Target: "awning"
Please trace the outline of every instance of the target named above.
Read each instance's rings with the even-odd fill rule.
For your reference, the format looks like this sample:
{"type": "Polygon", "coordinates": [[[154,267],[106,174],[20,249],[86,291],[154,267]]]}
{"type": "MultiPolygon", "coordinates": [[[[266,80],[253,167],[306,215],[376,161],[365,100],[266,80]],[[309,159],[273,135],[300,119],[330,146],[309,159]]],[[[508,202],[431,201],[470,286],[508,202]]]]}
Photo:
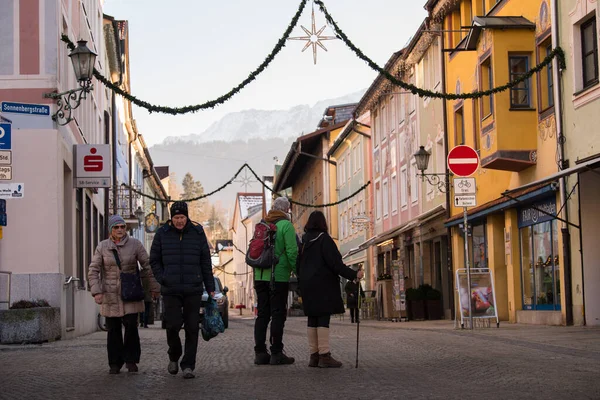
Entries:
{"type": "Polygon", "coordinates": [[[565,169],[559,172],[544,178],[521,186],[517,188],[508,190],[502,193],[502,195],[515,193],[515,192],[555,181],[563,177],[570,175],[574,173],[583,172],[586,170],[591,170],[600,167],[600,156],[589,160],[585,161],[573,167],[565,169]]]}
{"type": "Polygon", "coordinates": [[[483,29],[528,29],[535,30],[536,24],[521,16],[489,16],[485,17],[481,16],[476,16],[473,20],[470,32],[468,33],[463,49],[466,50],[477,50],[477,45],[483,29]]]}

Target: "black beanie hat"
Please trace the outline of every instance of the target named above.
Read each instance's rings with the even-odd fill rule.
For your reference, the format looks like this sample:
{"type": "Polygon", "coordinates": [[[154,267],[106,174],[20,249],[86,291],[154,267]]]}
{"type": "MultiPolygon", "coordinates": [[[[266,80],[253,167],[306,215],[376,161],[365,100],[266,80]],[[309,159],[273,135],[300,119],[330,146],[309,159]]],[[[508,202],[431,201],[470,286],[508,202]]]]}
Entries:
{"type": "Polygon", "coordinates": [[[177,201],[172,204],[170,208],[171,218],[172,218],[177,215],[183,215],[187,217],[188,217],[188,206],[186,202],[182,201],[177,201]]]}

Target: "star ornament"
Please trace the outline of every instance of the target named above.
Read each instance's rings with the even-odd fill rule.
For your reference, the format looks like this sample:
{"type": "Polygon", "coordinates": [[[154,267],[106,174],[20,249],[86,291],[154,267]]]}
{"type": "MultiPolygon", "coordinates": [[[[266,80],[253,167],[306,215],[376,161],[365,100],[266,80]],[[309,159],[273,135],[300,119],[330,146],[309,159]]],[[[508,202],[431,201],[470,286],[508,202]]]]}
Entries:
{"type": "Polygon", "coordinates": [[[338,38],[335,36],[323,36],[322,34],[326,27],[325,25],[317,31],[316,31],[314,8],[312,11],[312,27],[311,31],[310,31],[301,25],[301,27],[307,36],[291,37],[287,40],[302,40],[307,42],[302,50],[303,53],[308,47],[312,46],[314,65],[317,61],[317,46],[321,47],[323,50],[327,51],[327,48],[320,42],[327,40],[333,40],[338,38]]]}

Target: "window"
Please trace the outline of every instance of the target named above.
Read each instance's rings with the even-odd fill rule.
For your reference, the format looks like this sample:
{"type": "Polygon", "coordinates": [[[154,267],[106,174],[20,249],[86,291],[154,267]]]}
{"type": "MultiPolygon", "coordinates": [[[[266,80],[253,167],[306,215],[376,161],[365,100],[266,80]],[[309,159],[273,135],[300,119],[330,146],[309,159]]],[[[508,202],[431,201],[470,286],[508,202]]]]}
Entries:
{"type": "Polygon", "coordinates": [[[375,206],[376,212],[376,219],[379,220],[381,219],[381,213],[382,199],[380,183],[378,181],[376,184],[376,202],[375,206]]]}
{"type": "Polygon", "coordinates": [[[391,175],[391,185],[392,191],[391,196],[391,202],[392,214],[393,216],[396,212],[397,214],[398,206],[398,182],[396,174],[391,175]]]}
{"type": "Polygon", "coordinates": [[[477,100],[473,98],[472,102],[473,112],[473,137],[474,149],[480,154],[481,141],[480,138],[480,123],[476,116],[479,114],[479,104],[477,100]]]}
{"type": "Polygon", "coordinates": [[[391,123],[390,121],[391,129],[391,133],[395,133],[396,119],[396,98],[392,95],[390,99],[391,123]]]}
{"type": "Polygon", "coordinates": [[[598,83],[599,74],[598,73],[598,43],[596,25],[596,19],[594,17],[581,25],[581,39],[582,61],[583,87],[586,88],[594,85],[598,83]]]}
{"type": "Polygon", "coordinates": [[[396,145],[396,141],[394,140],[393,139],[390,143],[390,157],[391,167],[394,168],[396,167],[397,162],[396,158],[397,156],[396,145]]]}
{"type": "MultiPolygon", "coordinates": [[[[489,90],[493,88],[493,74],[490,56],[481,63],[480,68],[481,90],[484,91],[489,90]]],[[[481,97],[481,120],[485,119],[493,113],[493,95],[481,97]]]]}
{"type": "Polygon", "coordinates": [[[384,104],[382,107],[381,113],[382,125],[382,130],[381,141],[383,142],[386,140],[388,133],[389,135],[388,126],[389,121],[388,116],[388,110],[384,104]]]}
{"type": "Polygon", "coordinates": [[[454,137],[455,141],[455,145],[461,145],[465,144],[465,132],[464,119],[463,108],[462,106],[455,111],[455,133],[454,137]]]}
{"type": "Polygon", "coordinates": [[[487,253],[486,230],[486,226],[485,222],[473,225],[471,229],[470,247],[471,251],[470,258],[471,256],[470,262],[471,268],[487,268],[487,253]]]}
{"type": "MultiPolygon", "coordinates": [[[[543,111],[553,106],[554,106],[553,81],[553,63],[549,63],[539,74],[539,82],[540,92],[539,107],[540,111],[543,111]]],[[[547,57],[552,50],[551,40],[547,38],[538,49],[539,59],[547,57]]]]}
{"type": "Polygon", "coordinates": [[[84,228],[83,225],[83,189],[80,188],[76,190],[76,239],[77,271],[78,275],[76,276],[80,279],[79,283],[81,287],[84,283],[85,276],[84,273],[84,269],[83,246],[84,246],[83,237],[84,228]]]}
{"type": "Polygon", "coordinates": [[[376,110],[374,110],[373,115],[373,120],[374,122],[372,127],[373,141],[373,148],[378,148],[379,125],[378,125],[380,121],[379,122],[378,114],[376,110]]]}
{"type": "Polygon", "coordinates": [[[401,203],[402,208],[406,208],[407,204],[407,170],[405,165],[401,170],[401,175],[400,173],[401,181],[400,183],[401,187],[401,193],[400,197],[401,203]]]}
{"type": "Polygon", "coordinates": [[[358,146],[354,146],[353,150],[354,168],[354,173],[358,172],[359,168],[359,161],[358,146]]]}
{"type": "MultiPolygon", "coordinates": [[[[530,93],[530,88],[529,79],[528,79],[514,86],[510,90],[510,97],[511,101],[510,106],[512,108],[531,108],[530,93]]],[[[509,81],[513,81],[518,78],[527,73],[529,69],[529,57],[521,55],[517,56],[513,55],[509,57],[509,81]]]]}
{"type": "Polygon", "coordinates": [[[440,137],[440,140],[436,142],[436,168],[435,173],[445,173],[446,167],[446,161],[444,145],[444,139],[440,137]]]}
{"type": "Polygon", "coordinates": [[[398,119],[399,121],[399,125],[402,125],[405,119],[406,109],[405,101],[405,97],[403,96],[399,96],[400,110],[400,114],[398,119]]]}
{"type": "Polygon", "coordinates": [[[411,199],[412,203],[414,203],[418,201],[419,193],[419,188],[417,174],[416,161],[413,159],[411,162],[410,176],[411,186],[411,199]]]}
{"type": "Polygon", "coordinates": [[[383,213],[384,217],[387,217],[389,213],[389,192],[388,183],[387,179],[383,181],[383,213]]]}
{"type": "Polygon", "coordinates": [[[345,162],[346,162],[345,158],[342,158],[340,165],[340,180],[339,185],[340,187],[344,185],[345,183],[345,162]]]}

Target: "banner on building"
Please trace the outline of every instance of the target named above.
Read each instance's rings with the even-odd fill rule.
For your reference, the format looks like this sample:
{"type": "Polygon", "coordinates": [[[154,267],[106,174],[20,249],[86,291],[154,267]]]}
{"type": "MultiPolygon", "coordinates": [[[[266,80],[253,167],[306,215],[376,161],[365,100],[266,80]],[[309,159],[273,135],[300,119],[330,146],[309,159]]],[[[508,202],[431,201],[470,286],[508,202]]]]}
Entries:
{"type": "Polygon", "coordinates": [[[456,275],[457,288],[459,296],[459,300],[461,320],[462,325],[465,319],[469,320],[469,300],[471,303],[471,311],[473,319],[496,319],[497,324],[499,322],[495,298],[495,291],[492,271],[488,268],[479,268],[471,269],[471,287],[469,291],[468,283],[467,270],[463,268],[457,270],[456,275]]]}

